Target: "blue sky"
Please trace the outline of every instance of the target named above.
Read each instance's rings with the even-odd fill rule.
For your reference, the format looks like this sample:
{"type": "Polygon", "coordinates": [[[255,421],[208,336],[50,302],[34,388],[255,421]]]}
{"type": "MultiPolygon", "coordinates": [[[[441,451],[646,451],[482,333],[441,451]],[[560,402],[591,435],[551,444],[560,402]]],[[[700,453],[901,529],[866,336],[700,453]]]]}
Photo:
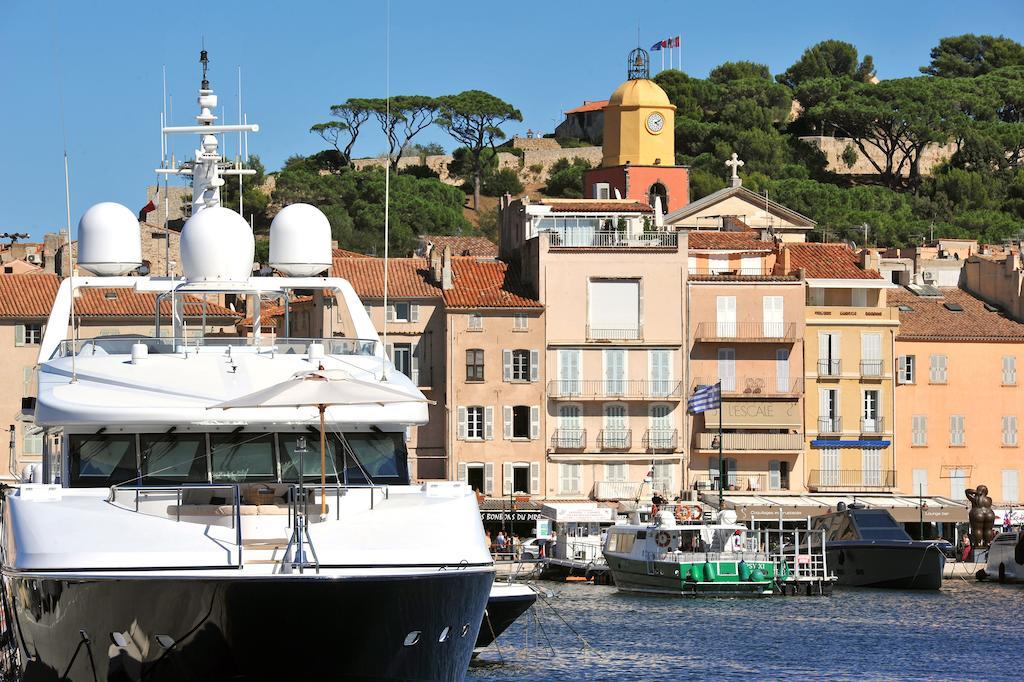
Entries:
{"type": "MultiPolygon", "coordinates": [[[[0,152],[0,231],[27,231],[38,237],[65,224],[60,92],[63,96],[71,175],[72,224],[91,204],[111,199],[138,210],[160,159],[161,66],[166,65],[174,107],[172,124],[192,124],[199,76],[198,54],[203,36],[211,58],[211,80],[232,124],[237,120],[236,68],[242,65],[244,110],[263,130],[249,139],[249,153],[259,153],[269,169],[277,169],[289,155],[317,152],[324,144],[308,132],[310,124],[327,119],[329,105],[353,96],[384,95],[384,5],[382,1],[159,3],[131,1],[6,0],[0,3],[0,152]]],[[[636,43],[637,23],[644,47],[665,36],[682,35],[683,70],[700,77],[723,61],[751,60],[768,64],[775,74],[784,70],[811,44],[828,38],[846,39],[874,58],[880,79],[915,75],[940,37],[968,32],[1002,34],[1024,42],[1024,6],[1017,0],[902,2],[694,2],[674,0],[560,2],[464,0],[392,0],[392,94],[442,94],[475,88],[488,90],[521,108],[525,121],[506,132],[551,131],[563,112],[585,99],[604,99],[625,77],[625,55],[636,43]]],[[[369,155],[384,150],[381,136],[361,136],[358,154],[369,155]]],[[[429,130],[416,140],[453,146],[442,130],[429,130]]],[[[194,140],[180,136],[174,148],[179,159],[190,154],[194,140]]],[[[651,65],[661,65],[656,52],[651,65]]]]}

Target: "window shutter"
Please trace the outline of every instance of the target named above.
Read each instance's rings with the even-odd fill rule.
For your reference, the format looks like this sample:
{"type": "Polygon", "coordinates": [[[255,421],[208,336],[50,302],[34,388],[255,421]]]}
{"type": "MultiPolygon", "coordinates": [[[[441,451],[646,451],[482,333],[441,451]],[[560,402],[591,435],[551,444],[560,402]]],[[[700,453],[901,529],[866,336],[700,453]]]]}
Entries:
{"type": "Polygon", "coordinates": [[[530,435],[531,439],[536,440],[540,438],[540,406],[531,406],[530,411],[530,435]]]}
{"type": "Polygon", "coordinates": [[[513,491],[513,468],[511,463],[507,462],[502,464],[503,491],[503,495],[510,495],[513,491]]]}
{"type": "Polygon", "coordinates": [[[491,405],[484,408],[484,440],[493,440],[493,429],[494,409],[491,405]]]}
{"type": "Polygon", "coordinates": [[[539,350],[530,350],[530,381],[535,382],[539,380],[539,350]]]}
{"type": "Polygon", "coordinates": [[[466,483],[468,479],[467,471],[467,467],[466,463],[459,462],[457,466],[457,478],[460,482],[466,483]]]}
{"type": "Polygon", "coordinates": [[[898,356],[897,382],[900,384],[910,383],[907,378],[908,374],[908,363],[907,356],[898,356]]]}
{"type": "Polygon", "coordinates": [[[513,435],[512,427],[513,427],[513,406],[503,406],[503,437],[507,440],[511,439],[513,435]]]}
{"type": "Polygon", "coordinates": [[[395,312],[395,306],[392,304],[388,304],[386,311],[386,321],[390,322],[394,322],[396,317],[395,312]]]}
{"type": "Polygon", "coordinates": [[[409,314],[410,318],[410,322],[419,322],[419,305],[414,303],[409,305],[410,312],[409,314]]]}
{"type": "Polygon", "coordinates": [[[24,324],[15,324],[15,346],[24,346],[25,344],[26,329],[24,324]]]}
{"type": "Polygon", "coordinates": [[[457,420],[458,424],[457,429],[457,440],[465,440],[467,436],[467,407],[457,407],[457,420]]]}
{"type": "Polygon", "coordinates": [[[512,351],[508,349],[504,349],[502,352],[503,364],[503,381],[508,382],[512,381],[512,351]]]}
{"type": "Polygon", "coordinates": [[[1002,470],[1002,499],[1004,503],[1014,503],[1019,502],[1019,475],[1017,470],[1002,470]]]}
{"type": "Polygon", "coordinates": [[[1015,356],[1003,356],[1002,363],[1003,384],[1008,385],[1016,384],[1015,369],[1015,356]]]}
{"type": "Polygon", "coordinates": [[[494,467],[493,463],[489,462],[484,464],[484,493],[487,495],[493,495],[494,471],[493,467],[494,467]]]}
{"type": "Polygon", "coordinates": [[[768,487],[772,490],[777,490],[781,488],[781,479],[779,461],[777,460],[771,460],[769,463],[769,480],[768,487]]]}
{"type": "Polygon", "coordinates": [[[535,495],[540,493],[540,462],[532,462],[530,465],[530,494],[535,495]]]}
{"type": "Polygon", "coordinates": [[[385,344],[385,353],[389,360],[393,363],[394,361],[394,344],[390,343],[385,344]]]}
{"type": "Polygon", "coordinates": [[[419,370],[418,343],[411,344],[410,355],[411,380],[415,386],[420,386],[419,375],[419,370]]]}

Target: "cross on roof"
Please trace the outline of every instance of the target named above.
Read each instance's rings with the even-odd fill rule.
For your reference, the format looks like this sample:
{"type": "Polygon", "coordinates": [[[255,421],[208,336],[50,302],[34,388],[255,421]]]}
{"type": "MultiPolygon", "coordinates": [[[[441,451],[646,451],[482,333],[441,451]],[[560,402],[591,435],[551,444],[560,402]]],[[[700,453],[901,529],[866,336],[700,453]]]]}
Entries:
{"type": "Polygon", "coordinates": [[[725,165],[731,167],[732,171],[732,175],[731,177],[734,181],[739,178],[737,170],[744,165],[744,161],[739,159],[737,153],[733,152],[730,160],[724,161],[725,165]]]}

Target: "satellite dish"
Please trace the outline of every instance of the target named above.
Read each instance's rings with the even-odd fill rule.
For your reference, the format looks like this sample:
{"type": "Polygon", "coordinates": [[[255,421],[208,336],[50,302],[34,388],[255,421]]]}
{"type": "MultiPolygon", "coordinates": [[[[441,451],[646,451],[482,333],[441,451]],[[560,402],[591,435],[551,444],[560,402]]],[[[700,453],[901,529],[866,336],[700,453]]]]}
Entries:
{"type": "Polygon", "coordinates": [[[288,275],[301,277],[316,275],[330,268],[332,256],[331,245],[331,226],[326,216],[317,208],[308,204],[300,203],[286,206],[274,217],[270,229],[269,264],[275,269],[288,275]]]}
{"type": "Polygon", "coordinates": [[[236,212],[221,206],[214,206],[199,211],[189,218],[182,230],[180,242],[181,261],[186,279],[190,281],[226,281],[243,282],[249,280],[254,256],[254,236],[248,223],[236,212]]]}
{"type": "Polygon", "coordinates": [[[139,224],[137,217],[131,210],[120,204],[112,202],[101,202],[90,207],[80,218],[78,233],[78,264],[81,268],[100,276],[126,275],[137,269],[142,263],[139,224]]]}

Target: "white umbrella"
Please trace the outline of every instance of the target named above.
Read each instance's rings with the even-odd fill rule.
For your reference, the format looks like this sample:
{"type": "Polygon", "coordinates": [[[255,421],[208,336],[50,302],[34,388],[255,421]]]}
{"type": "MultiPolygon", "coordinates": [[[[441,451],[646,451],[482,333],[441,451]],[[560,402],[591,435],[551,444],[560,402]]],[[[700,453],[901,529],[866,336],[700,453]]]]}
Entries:
{"type": "Polygon", "coordinates": [[[327,407],[337,405],[384,404],[410,402],[420,403],[429,401],[421,395],[413,395],[377,382],[356,379],[343,370],[319,370],[297,373],[290,379],[255,392],[213,405],[207,409],[249,408],[254,407],[315,407],[319,409],[320,425],[321,478],[321,513],[326,514],[325,431],[325,411],[327,407]]]}

